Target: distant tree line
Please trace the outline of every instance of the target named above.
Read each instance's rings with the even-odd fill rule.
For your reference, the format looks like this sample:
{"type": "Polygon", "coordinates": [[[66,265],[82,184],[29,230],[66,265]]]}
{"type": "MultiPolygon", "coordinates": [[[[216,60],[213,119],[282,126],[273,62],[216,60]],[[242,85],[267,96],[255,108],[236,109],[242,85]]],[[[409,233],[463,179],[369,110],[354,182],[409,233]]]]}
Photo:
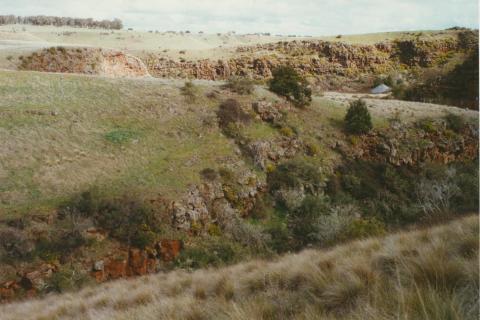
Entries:
{"type": "Polygon", "coordinates": [[[106,20],[95,20],[91,18],[76,18],[68,17],[46,16],[42,15],[34,16],[24,16],[26,17],[11,15],[0,15],[0,25],[13,24],[23,24],[38,25],[42,26],[45,25],[62,26],[81,27],[90,28],[113,29],[118,30],[123,28],[123,24],[120,19],[106,20]]]}

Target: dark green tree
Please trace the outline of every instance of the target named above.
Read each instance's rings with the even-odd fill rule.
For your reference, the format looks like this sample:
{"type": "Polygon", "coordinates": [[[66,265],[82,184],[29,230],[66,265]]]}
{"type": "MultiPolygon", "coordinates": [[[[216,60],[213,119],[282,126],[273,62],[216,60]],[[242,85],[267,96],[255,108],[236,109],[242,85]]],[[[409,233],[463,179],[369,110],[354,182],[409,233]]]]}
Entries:
{"type": "Polygon", "coordinates": [[[363,100],[357,100],[352,102],[351,101],[349,108],[345,117],[345,128],[348,133],[355,134],[364,134],[369,132],[372,128],[371,117],[366,104],[363,100]]]}
{"type": "Polygon", "coordinates": [[[286,97],[294,103],[297,107],[303,107],[311,103],[311,91],[306,80],[302,76],[297,73],[295,69],[289,66],[280,66],[273,71],[273,78],[270,80],[269,87],[271,91],[286,97]]]}

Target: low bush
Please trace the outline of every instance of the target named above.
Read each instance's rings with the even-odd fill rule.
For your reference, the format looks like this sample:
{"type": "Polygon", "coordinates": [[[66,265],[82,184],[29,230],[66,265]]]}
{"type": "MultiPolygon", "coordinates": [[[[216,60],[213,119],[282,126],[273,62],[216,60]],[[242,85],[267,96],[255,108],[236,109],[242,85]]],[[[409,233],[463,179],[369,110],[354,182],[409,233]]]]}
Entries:
{"type": "Polygon", "coordinates": [[[109,231],[111,236],[129,245],[142,248],[153,243],[156,239],[157,235],[160,231],[161,226],[161,222],[153,209],[133,195],[125,195],[116,199],[108,199],[103,201],[95,217],[96,224],[109,231]]]}
{"type": "Polygon", "coordinates": [[[269,87],[271,91],[287,98],[292,101],[295,105],[299,107],[303,107],[310,104],[311,100],[311,96],[312,92],[307,82],[303,77],[299,75],[295,69],[289,66],[280,66],[273,71],[273,78],[270,80],[269,87]]]}
{"type": "Polygon", "coordinates": [[[305,150],[306,154],[313,157],[313,156],[317,156],[320,152],[320,149],[317,144],[315,144],[310,142],[305,144],[305,150]]]}
{"type": "Polygon", "coordinates": [[[240,244],[245,247],[249,248],[255,252],[264,252],[266,248],[266,243],[268,242],[268,238],[266,234],[262,232],[262,228],[259,226],[250,223],[236,216],[234,218],[230,218],[224,226],[224,231],[227,237],[235,242],[240,244]]]}
{"type": "Polygon", "coordinates": [[[437,125],[432,118],[425,118],[424,119],[420,119],[420,120],[416,122],[416,126],[427,133],[435,133],[438,129],[437,125]]]}
{"type": "Polygon", "coordinates": [[[371,117],[366,104],[363,100],[358,100],[351,102],[344,120],[345,120],[345,128],[348,133],[355,134],[364,134],[369,132],[373,128],[371,120],[371,117]]]}
{"type": "Polygon", "coordinates": [[[383,223],[374,218],[363,218],[359,219],[356,219],[351,222],[346,229],[346,238],[349,239],[362,238],[379,236],[384,235],[386,231],[383,223]]]}
{"type": "Polygon", "coordinates": [[[227,127],[230,124],[242,124],[250,122],[251,118],[251,115],[244,111],[238,101],[234,99],[229,99],[220,104],[220,106],[217,115],[219,122],[220,126],[223,128],[227,127]]]}
{"type": "Polygon", "coordinates": [[[303,188],[307,193],[314,194],[323,186],[323,176],[316,166],[303,159],[298,159],[296,160],[290,160],[277,166],[275,170],[268,174],[267,181],[271,193],[281,189],[288,189],[303,188]]]}
{"type": "Polygon", "coordinates": [[[232,76],[227,81],[226,87],[232,91],[241,94],[251,94],[254,90],[254,81],[246,77],[232,76]]]}
{"type": "Polygon", "coordinates": [[[447,128],[457,133],[460,133],[466,127],[466,123],[465,119],[462,116],[451,113],[448,113],[444,118],[446,122],[447,128]]]}
{"type": "Polygon", "coordinates": [[[291,235],[286,222],[278,217],[271,220],[266,224],[264,228],[264,232],[270,236],[267,245],[274,251],[278,253],[283,253],[292,250],[293,246],[291,242],[291,235]]]}
{"type": "Polygon", "coordinates": [[[58,271],[53,273],[47,284],[47,290],[61,293],[75,290],[83,287],[88,284],[92,283],[92,278],[84,271],[74,266],[64,265],[58,271]]]}
{"type": "Polygon", "coordinates": [[[217,179],[218,178],[218,174],[214,169],[210,168],[204,168],[200,173],[201,177],[206,180],[208,181],[212,181],[217,179]]]}
{"type": "Polygon", "coordinates": [[[290,137],[294,136],[295,134],[293,130],[289,127],[282,127],[280,130],[280,132],[283,136],[290,137]]]}
{"type": "Polygon", "coordinates": [[[25,259],[30,257],[34,249],[34,243],[20,230],[14,228],[8,227],[1,227],[0,232],[0,254],[3,250],[3,259],[25,259]]]}
{"type": "Polygon", "coordinates": [[[244,255],[244,251],[239,244],[233,242],[223,237],[207,237],[199,241],[191,246],[187,246],[180,254],[175,262],[178,267],[189,269],[197,269],[215,266],[220,266],[230,264],[240,260],[244,255]]]}
{"type": "Polygon", "coordinates": [[[186,98],[187,102],[191,103],[195,102],[198,98],[200,94],[199,91],[200,91],[199,88],[190,81],[187,81],[181,89],[181,94],[186,98]]]}
{"type": "Polygon", "coordinates": [[[362,216],[373,217],[387,225],[398,226],[417,222],[423,219],[434,219],[459,212],[474,212],[478,210],[478,172],[477,163],[456,163],[448,165],[438,164],[430,164],[417,167],[396,167],[391,165],[371,163],[357,160],[346,164],[338,169],[330,178],[326,191],[334,204],[361,204],[362,216]]]}
{"type": "Polygon", "coordinates": [[[62,207],[61,213],[66,213],[78,215],[91,218],[97,226],[109,231],[110,236],[126,244],[142,248],[150,244],[156,239],[157,235],[161,230],[162,223],[160,213],[144,201],[142,201],[140,196],[135,194],[125,194],[116,198],[104,196],[97,189],[93,189],[74,197],[70,202],[62,207]]]}
{"type": "Polygon", "coordinates": [[[288,225],[294,238],[300,247],[318,242],[319,227],[318,222],[320,216],[327,215],[330,209],[328,199],[322,197],[310,196],[310,195],[305,198],[300,206],[288,215],[288,225]]]}

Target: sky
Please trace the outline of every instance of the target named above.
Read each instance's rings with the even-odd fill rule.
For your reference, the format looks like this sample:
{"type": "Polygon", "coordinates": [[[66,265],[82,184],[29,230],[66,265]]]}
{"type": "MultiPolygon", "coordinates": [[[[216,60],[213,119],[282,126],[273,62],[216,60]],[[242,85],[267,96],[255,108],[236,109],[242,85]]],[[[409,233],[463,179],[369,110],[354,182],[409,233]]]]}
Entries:
{"type": "Polygon", "coordinates": [[[209,33],[235,31],[239,33],[269,32],[273,34],[320,35],[351,34],[393,31],[442,29],[454,26],[463,26],[478,29],[478,0],[0,0],[0,14],[31,15],[48,15],[78,17],[91,17],[97,19],[107,19],[120,18],[126,27],[144,30],[204,31],[209,33]]]}

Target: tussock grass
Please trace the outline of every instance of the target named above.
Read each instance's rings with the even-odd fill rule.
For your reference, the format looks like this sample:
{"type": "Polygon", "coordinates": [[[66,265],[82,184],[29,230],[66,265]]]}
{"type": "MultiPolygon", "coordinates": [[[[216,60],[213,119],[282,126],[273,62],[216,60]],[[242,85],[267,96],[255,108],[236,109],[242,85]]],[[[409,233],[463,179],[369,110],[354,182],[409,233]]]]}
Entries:
{"type": "Polygon", "coordinates": [[[30,319],[380,319],[477,319],[479,309],[478,304],[478,216],[471,216],[426,230],[399,233],[385,237],[353,242],[325,251],[309,250],[296,254],[287,255],[273,262],[254,261],[219,269],[200,270],[190,273],[179,271],[140,278],[113,282],[93,288],[87,288],[77,293],[50,296],[40,300],[34,300],[0,306],[0,313],[5,320],[30,319]]]}

